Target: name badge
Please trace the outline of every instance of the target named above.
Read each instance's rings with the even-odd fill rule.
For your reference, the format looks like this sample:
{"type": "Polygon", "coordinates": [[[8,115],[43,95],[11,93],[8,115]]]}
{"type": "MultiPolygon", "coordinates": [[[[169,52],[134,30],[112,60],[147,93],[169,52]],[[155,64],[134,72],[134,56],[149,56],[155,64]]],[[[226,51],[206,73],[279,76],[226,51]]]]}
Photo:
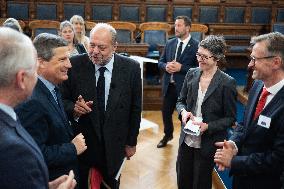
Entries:
{"type": "Polygon", "coordinates": [[[257,125],[258,123],[258,125],[263,127],[269,129],[271,121],[271,118],[263,115],[260,115],[258,121],[257,125]]]}

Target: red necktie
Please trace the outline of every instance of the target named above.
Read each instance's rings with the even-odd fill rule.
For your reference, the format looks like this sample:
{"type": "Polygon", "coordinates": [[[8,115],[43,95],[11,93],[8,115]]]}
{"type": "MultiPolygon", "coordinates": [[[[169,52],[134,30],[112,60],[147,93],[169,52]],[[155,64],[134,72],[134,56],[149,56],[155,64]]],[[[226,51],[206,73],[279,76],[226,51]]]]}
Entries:
{"type": "Polygon", "coordinates": [[[258,102],[254,116],[254,120],[259,116],[264,107],[267,97],[270,93],[265,89],[267,88],[263,88],[263,89],[258,102]]]}

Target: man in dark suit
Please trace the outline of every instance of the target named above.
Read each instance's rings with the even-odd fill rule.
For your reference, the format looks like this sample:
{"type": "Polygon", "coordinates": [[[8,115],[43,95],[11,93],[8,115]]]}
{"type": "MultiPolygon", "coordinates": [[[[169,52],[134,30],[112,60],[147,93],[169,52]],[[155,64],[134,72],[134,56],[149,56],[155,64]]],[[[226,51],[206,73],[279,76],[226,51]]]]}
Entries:
{"type": "Polygon", "coordinates": [[[68,73],[69,79],[63,83],[62,88],[64,102],[67,113],[78,121],[78,125],[76,128],[78,132],[82,132],[85,137],[88,148],[85,153],[80,156],[80,176],[82,188],[87,188],[89,168],[95,168],[100,171],[103,177],[103,182],[113,189],[119,188],[119,182],[114,179],[125,157],[129,158],[135,154],[141,118],[141,102],[142,90],[141,71],[138,63],[126,57],[121,56],[115,53],[117,45],[115,29],[109,25],[104,23],[100,23],[93,28],[90,34],[90,39],[89,54],[75,56],[70,59],[72,66],[68,73]]]}
{"type": "Polygon", "coordinates": [[[198,46],[198,42],[191,37],[190,34],[191,20],[186,16],[177,16],[175,23],[175,34],[176,38],[169,40],[166,44],[163,54],[158,63],[159,68],[164,71],[162,87],[163,99],[162,114],[163,118],[164,130],[164,136],[162,140],[158,143],[157,147],[161,148],[166,146],[168,141],[173,138],[173,124],[172,115],[174,111],[176,105],[177,99],[183,84],[184,78],[189,68],[195,67],[198,65],[196,57],[196,54],[198,46]]]}
{"type": "Polygon", "coordinates": [[[284,35],[277,32],[261,35],[252,39],[253,48],[251,55],[251,59],[248,67],[254,70],[252,76],[255,81],[249,95],[247,105],[244,116],[243,124],[237,125],[234,133],[229,141],[216,143],[216,145],[223,148],[218,150],[215,154],[215,161],[219,167],[219,171],[230,167],[230,172],[233,176],[233,188],[252,189],[256,188],[261,189],[271,188],[276,189],[281,187],[280,176],[283,170],[284,156],[284,65],[284,35]]]}
{"type": "Polygon", "coordinates": [[[30,98],[25,102],[21,104],[16,108],[16,112],[22,124],[39,146],[43,154],[49,170],[49,179],[52,180],[63,174],[67,174],[70,170],[74,170],[76,178],[78,178],[78,167],[77,156],[86,150],[85,140],[82,134],[79,134],[74,138],[71,126],[64,111],[63,105],[57,85],[68,78],[67,72],[71,65],[68,57],[69,53],[68,43],[62,38],[53,34],[43,33],[37,36],[34,40],[34,45],[38,53],[38,81],[30,98]]]}
{"type": "Polygon", "coordinates": [[[48,171],[42,154],[39,148],[32,138],[21,125],[17,120],[17,116],[13,108],[27,98],[31,93],[37,81],[36,74],[37,67],[35,50],[31,41],[28,37],[18,32],[8,28],[0,28],[0,139],[1,137],[0,144],[0,188],[6,189],[23,188],[31,188],[44,189],[48,188],[53,189],[70,189],[74,188],[76,183],[74,179],[74,175],[71,171],[69,177],[65,176],[60,177],[52,182],[48,183],[48,171]]]}

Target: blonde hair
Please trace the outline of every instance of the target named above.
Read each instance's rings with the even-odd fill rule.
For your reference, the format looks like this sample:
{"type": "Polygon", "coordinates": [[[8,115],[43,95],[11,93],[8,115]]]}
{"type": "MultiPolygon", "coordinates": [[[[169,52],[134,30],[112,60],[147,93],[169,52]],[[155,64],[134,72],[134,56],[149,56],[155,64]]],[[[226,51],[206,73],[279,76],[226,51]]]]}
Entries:
{"type": "Polygon", "coordinates": [[[76,37],[78,41],[81,41],[85,35],[86,34],[85,27],[85,22],[82,16],[78,15],[73,15],[75,16],[72,16],[70,20],[71,24],[75,24],[73,23],[78,22],[82,24],[83,25],[81,33],[75,33],[75,37],[76,37]]]}

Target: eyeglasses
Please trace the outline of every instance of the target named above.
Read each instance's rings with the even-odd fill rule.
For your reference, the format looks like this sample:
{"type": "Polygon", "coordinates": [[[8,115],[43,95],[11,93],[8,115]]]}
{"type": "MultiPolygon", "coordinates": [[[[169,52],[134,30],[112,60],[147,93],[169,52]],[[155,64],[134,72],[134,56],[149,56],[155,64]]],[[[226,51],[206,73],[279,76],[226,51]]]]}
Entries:
{"type": "Polygon", "coordinates": [[[255,61],[263,59],[267,59],[276,57],[277,56],[272,56],[258,57],[250,56],[250,63],[251,61],[254,65],[255,63],[255,61]]]}
{"type": "Polygon", "coordinates": [[[209,60],[207,59],[214,57],[212,56],[207,56],[202,54],[196,53],[196,57],[199,58],[203,59],[201,60],[206,60],[204,59],[209,60]]]}

